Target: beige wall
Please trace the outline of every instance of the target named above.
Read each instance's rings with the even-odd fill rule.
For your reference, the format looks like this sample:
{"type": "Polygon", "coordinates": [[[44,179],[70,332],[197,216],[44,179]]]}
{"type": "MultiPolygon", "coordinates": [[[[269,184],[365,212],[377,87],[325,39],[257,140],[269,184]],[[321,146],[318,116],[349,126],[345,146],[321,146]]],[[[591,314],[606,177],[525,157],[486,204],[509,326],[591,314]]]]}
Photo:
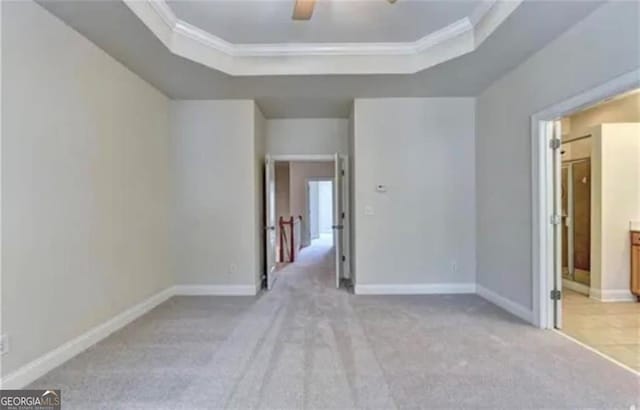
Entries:
{"type": "Polygon", "coordinates": [[[279,250],[280,244],[280,230],[279,221],[281,217],[286,219],[290,217],[290,197],[289,162],[275,162],[275,177],[276,225],[276,260],[279,261],[280,254],[279,250]]]}
{"type": "Polygon", "coordinates": [[[629,228],[631,220],[640,220],[640,123],[618,123],[616,124],[603,124],[590,130],[594,137],[592,164],[592,244],[591,248],[592,260],[591,282],[592,296],[605,299],[634,299],[629,291],[630,275],[630,245],[629,228]]]}
{"type": "Polygon", "coordinates": [[[2,333],[9,336],[10,352],[2,356],[2,376],[8,374],[172,285],[169,255],[169,102],[166,97],[35,3],[25,1],[2,3],[2,222],[2,333]]]}
{"type": "Polygon", "coordinates": [[[290,181],[289,162],[275,162],[276,198],[276,203],[277,219],[281,216],[286,218],[290,216],[290,181]]]}
{"type": "Polygon", "coordinates": [[[310,237],[307,208],[307,181],[311,178],[332,178],[334,174],[334,164],[331,160],[330,162],[290,162],[290,211],[292,216],[296,217],[302,214],[302,245],[307,247],[310,243],[310,237]]]}
{"type": "Polygon", "coordinates": [[[568,161],[586,158],[590,158],[592,150],[592,136],[587,138],[583,138],[567,142],[562,144],[562,152],[563,150],[562,159],[564,161],[568,161]]]}
{"type": "Polygon", "coordinates": [[[563,160],[573,160],[583,158],[590,158],[592,149],[592,138],[580,138],[590,135],[594,127],[603,123],[619,123],[640,122],[640,92],[635,92],[630,94],[579,112],[568,117],[562,118],[563,148],[564,149],[563,160]]]}
{"type": "Polygon", "coordinates": [[[591,132],[591,128],[603,123],[625,123],[640,122],[640,92],[635,92],[631,94],[577,113],[568,117],[563,122],[563,128],[566,128],[568,132],[563,129],[563,139],[568,140],[581,137],[587,135],[591,132]]]}

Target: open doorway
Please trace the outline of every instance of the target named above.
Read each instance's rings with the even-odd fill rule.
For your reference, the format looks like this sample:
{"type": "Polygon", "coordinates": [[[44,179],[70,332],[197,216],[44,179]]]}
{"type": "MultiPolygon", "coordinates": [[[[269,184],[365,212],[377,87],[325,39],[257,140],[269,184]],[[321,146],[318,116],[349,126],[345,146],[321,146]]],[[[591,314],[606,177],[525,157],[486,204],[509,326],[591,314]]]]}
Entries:
{"type": "Polygon", "coordinates": [[[534,249],[534,283],[540,293],[534,296],[534,306],[537,300],[540,327],[553,328],[635,372],[640,372],[640,302],[640,176],[640,90],[635,79],[621,79],[559,105],[534,117],[534,135],[537,148],[537,162],[534,157],[534,174],[539,184],[539,191],[534,193],[538,221],[534,249]]]}
{"type": "Polygon", "coordinates": [[[332,246],[333,242],[333,179],[311,179],[307,181],[307,213],[308,217],[311,246],[332,246]]]}
{"type": "Polygon", "coordinates": [[[329,156],[266,156],[265,168],[266,257],[267,263],[264,287],[271,290],[278,278],[286,277],[286,273],[305,265],[309,272],[321,267],[314,265],[330,263],[327,267],[318,270],[331,275],[331,286],[339,289],[341,281],[347,277],[345,267],[349,253],[343,244],[348,243],[349,224],[346,216],[348,212],[348,188],[345,181],[345,158],[337,154],[329,156]]]}

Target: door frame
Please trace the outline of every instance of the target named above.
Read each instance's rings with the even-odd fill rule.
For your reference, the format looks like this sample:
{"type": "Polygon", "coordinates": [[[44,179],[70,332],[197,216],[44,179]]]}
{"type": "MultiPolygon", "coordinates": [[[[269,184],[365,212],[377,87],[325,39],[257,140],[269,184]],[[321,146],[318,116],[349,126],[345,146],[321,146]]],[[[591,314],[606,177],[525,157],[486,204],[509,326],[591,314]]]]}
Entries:
{"type": "Polygon", "coordinates": [[[553,219],[553,151],[549,145],[551,126],[553,121],[581,110],[615,96],[640,88],[640,68],[624,74],[609,81],[537,112],[531,117],[532,177],[532,285],[533,319],[536,326],[546,329],[554,329],[554,309],[550,294],[556,279],[554,275],[554,265],[556,261],[554,255],[555,244],[553,219]]]}
{"type": "MultiPolygon", "coordinates": [[[[352,199],[349,194],[349,156],[345,154],[338,154],[342,160],[342,164],[344,171],[344,175],[342,179],[343,210],[345,214],[343,234],[343,252],[346,259],[343,265],[343,269],[344,277],[349,279],[354,280],[350,267],[350,263],[352,252],[350,245],[351,229],[350,211],[352,203],[352,199]]],[[[329,162],[334,163],[335,159],[333,154],[273,154],[267,153],[274,162],[329,162]]]]}

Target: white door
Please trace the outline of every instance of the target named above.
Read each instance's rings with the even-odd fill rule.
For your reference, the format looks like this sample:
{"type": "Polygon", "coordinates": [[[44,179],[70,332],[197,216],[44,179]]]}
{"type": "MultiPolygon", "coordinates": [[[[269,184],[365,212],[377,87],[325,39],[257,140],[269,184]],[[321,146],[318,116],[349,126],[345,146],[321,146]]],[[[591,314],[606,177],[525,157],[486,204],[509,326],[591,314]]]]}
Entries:
{"type": "Polygon", "coordinates": [[[266,277],[267,289],[272,289],[275,280],[276,258],[276,221],[275,198],[275,169],[274,162],[268,154],[265,160],[265,231],[266,256],[266,277]]]}
{"type": "Polygon", "coordinates": [[[342,160],[337,152],[334,156],[334,166],[333,203],[333,235],[335,254],[336,287],[340,288],[340,281],[343,276],[343,269],[344,265],[343,256],[343,240],[344,218],[342,196],[343,196],[342,187],[342,179],[343,175],[342,160]]]}
{"type": "Polygon", "coordinates": [[[550,137],[550,146],[552,151],[553,183],[553,214],[552,218],[554,239],[553,288],[550,296],[552,299],[554,307],[554,327],[560,329],[562,326],[562,229],[562,185],[561,130],[561,122],[558,120],[548,123],[551,128],[549,133],[550,137]]]}

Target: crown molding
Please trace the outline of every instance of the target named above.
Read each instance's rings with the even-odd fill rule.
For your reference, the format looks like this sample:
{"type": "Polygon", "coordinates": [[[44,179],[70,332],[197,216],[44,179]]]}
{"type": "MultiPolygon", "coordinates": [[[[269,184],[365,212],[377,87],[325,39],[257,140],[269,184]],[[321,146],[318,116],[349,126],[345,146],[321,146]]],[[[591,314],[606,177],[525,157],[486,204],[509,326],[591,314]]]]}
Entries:
{"type": "Polygon", "coordinates": [[[136,16],[154,33],[172,53],[234,76],[269,75],[375,74],[412,74],[440,63],[473,51],[518,7],[522,0],[485,0],[478,5],[472,14],[413,42],[357,43],[296,43],[234,44],[177,18],[165,0],[123,0],[136,16]]]}

